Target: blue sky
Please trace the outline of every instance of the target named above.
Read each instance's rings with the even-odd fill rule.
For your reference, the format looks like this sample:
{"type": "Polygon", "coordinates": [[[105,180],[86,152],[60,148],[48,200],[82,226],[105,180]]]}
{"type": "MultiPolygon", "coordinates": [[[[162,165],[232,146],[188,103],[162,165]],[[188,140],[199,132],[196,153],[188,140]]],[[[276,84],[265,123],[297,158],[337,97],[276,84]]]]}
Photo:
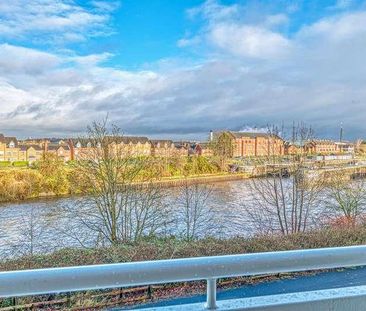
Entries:
{"type": "Polygon", "coordinates": [[[343,122],[347,139],[355,139],[366,136],[366,126],[362,116],[366,109],[364,56],[366,52],[366,2],[359,0],[294,1],[174,0],[11,0],[0,0],[0,132],[22,136],[69,136],[82,132],[88,123],[106,115],[126,133],[162,137],[204,139],[210,129],[230,128],[236,130],[303,120],[315,128],[320,137],[334,137],[338,135],[339,124],[343,122]]]}

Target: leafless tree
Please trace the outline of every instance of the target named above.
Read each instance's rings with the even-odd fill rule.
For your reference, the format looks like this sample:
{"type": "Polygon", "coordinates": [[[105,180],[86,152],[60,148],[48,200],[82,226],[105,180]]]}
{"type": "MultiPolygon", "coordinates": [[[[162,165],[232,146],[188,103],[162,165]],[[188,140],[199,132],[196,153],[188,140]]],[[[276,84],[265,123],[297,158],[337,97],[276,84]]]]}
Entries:
{"type": "MultiPolygon", "coordinates": [[[[102,243],[117,244],[127,242],[133,242],[147,235],[157,234],[167,224],[169,215],[167,206],[164,202],[164,193],[161,188],[154,183],[156,176],[149,159],[141,157],[135,153],[130,144],[124,144],[119,129],[113,126],[110,131],[107,127],[107,120],[100,122],[94,122],[88,129],[87,135],[84,139],[88,142],[84,158],[78,161],[75,168],[78,178],[77,182],[82,185],[81,189],[85,197],[79,200],[77,208],[68,208],[68,217],[72,217],[80,226],[80,230],[86,230],[94,239],[94,243],[102,243]]],[[[85,236],[81,236],[80,243],[86,246],[85,236]]]]}
{"type": "Polygon", "coordinates": [[[19,228],[18,234],[10,237],[6,244],[9,250],[9,254],[14,257],[27,256],[31,256],[47,251],[47,244],[44,240],[45,233],[47,225],[41,220],[41,216],[37,209],[32,206],[27,214],[22,216],[20,220],[22,224],[19,228]]]}
{"type": "Polygon", "coordinates": [[[213,233],[212,231],[216,226],[215,213],[214,209],[210,206],[208,201],[212,191],[211,187],[206,185],[194,184],[190,185],[187,180],[180,189],[177,202],[178,214],[177,219],[179,223],[178,227],[180,227],[181,235],[185,240],[190,241],[194,240],[200,237],[209,235],[213,233]]]}
{"type": "MultiPolygon", "coordinates": [[[[323,185],[321,178],[312,178],[307,174],[306,155],[304,148],[305,143],[312,138],[313,132],[311,128],[299,123],[297,127],[294,126],[292,133],[292,142],[296,148],[296,152],[290,155],[287,163],[283,163],[281,158],[273,151],[268,157],[266,161],[267,165],[267,176],[263,178],[256,178],[252,179],[250,185],[252,198],[251,203],[245,203],[244,205],[251,223],[260,231],[271,232],[278,232],[284,235],[305,231],[309,224],[310,220],[314,220],[316,216],[321,192],[323,185]]],[[[275,129],[269,129],[269,139],[276,139],[279,134],[275,129]]],[[[274,145],[269,142],[270,149],[274,145]]]]}
{"type": "Polygon", "coordinates": [[[351,180],[341,172],[332,172],[332,177],[331,175],[327,182],[326,201],[324,205],[326,206],[332,218],[342,216],[348,225],[354,225],[365,215],[366,209],[366,184],[364,179],[351,180]]]}

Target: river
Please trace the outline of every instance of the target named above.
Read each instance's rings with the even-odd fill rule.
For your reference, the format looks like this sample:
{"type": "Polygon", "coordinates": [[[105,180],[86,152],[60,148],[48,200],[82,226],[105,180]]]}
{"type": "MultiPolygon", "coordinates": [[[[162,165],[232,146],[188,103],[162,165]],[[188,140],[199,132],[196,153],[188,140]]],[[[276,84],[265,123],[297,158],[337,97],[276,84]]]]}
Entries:
{"type": "MultiPolygon", "coordinates": [[[[38,199],[12,203],[4,203],[0,205],[0,256],[19,256],[31,253],[43,253],[66,247],[92,246],[95,241],[90,239],[89,233],[84,231],[76,221],[65,212],[65,205],[68,210],[76,208],[79,197],[63,197],[65,198],[38,199]],[[72,230],[77,233],[78,238],[71,234],[72,230]]],[[[214,183],[206,186],[212,188],[206,204],[207,208],[215,214],[214,225],[200,233],[201,236],[229,237],[234,236],[246,236],[257,233],[257,229],[253,225],[244,206],[249,206],[254,203],[251,194],[250,180],[239,180],[214,183]]],[[[171,205],[173,209],[179,209],[176,205],[177,196],[179,196],[179,188],[165,188],[167,202],[171,205]]],[[[164,234],[177,235],[179,230],[179,225],[174,225],[164,234]]]]}

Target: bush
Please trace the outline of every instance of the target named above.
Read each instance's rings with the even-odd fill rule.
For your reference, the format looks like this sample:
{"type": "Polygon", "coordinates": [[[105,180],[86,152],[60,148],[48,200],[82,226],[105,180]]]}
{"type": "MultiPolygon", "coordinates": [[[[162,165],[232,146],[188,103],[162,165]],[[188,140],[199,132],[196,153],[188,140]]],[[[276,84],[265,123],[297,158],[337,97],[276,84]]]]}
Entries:
{"type": "Polygon", "coordinates": [[[40,161],[36,162],[35,167],[39,172],[42,176],[42,190],[47,193],[53,193],[57,195],[64,194],[69,192],[70,183],[68,177],[68,172],[63,161],[53,154],[46,154],[44,159],[40,161]]]}
{"type": "Polygon", "coordinates": [[[29,162],[27,161],[16,161],[11,164],[15,167],[27,167],[29,164],[29,162]]]}
{"type": "Polygon", "coordinates": [[[40,187],[41,175],[37,171],[29,170],[7,170],[0,173],[0,201],[4,201],[21,200],[33,197],[38,196],[40,192],[40,187]]]}
{"type": "Polygon", "coordinates": [[[328,228],[285,236],[277,235],[266,235],[249,238],[237,237],[225,239],[208,238],[196,241],[187,242],[172,238],[145,240],[140,241],[134,244],[123,244],[107,248],[83,249],[73,249],[69,248],[60,250],[50,254],[29,256],[16,259],[9,259],[8,261],[0,262],[0,271],[13,270],[80,265],[86,265],[138,261],[193,257],[251,253],[315,248],[349,246],[354,245],[361,245],[366,243],[366,227],[361,226],[346,228],[328,228]]]}
{"type": "Polygon", "coordinates": [[[9,161],[0,161],[0,167],[10,167],[11,166],[11,162],[9,161]]]}

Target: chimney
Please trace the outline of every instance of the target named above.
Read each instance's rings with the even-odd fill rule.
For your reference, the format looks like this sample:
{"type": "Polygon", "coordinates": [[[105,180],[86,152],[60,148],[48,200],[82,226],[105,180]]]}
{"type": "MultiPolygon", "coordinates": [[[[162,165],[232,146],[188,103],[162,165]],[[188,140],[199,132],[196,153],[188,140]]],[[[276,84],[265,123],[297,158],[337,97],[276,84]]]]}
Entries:
{"type": "Polygon", "coordinates": [[[341,122],[340,134],[340,138],[339,139],[341,143],[343,140],[343,122],[341,122]]]}

